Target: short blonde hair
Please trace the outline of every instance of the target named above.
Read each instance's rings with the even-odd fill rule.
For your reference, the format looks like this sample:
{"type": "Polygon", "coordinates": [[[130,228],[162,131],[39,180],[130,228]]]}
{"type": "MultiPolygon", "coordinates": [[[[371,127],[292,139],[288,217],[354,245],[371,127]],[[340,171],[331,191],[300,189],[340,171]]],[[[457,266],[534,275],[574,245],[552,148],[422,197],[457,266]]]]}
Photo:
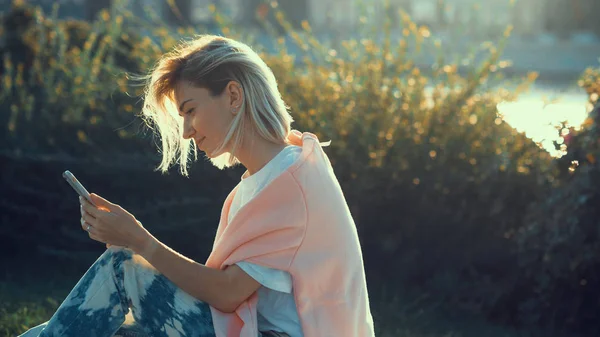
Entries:
{"type": "Polygon", "coordinates": [[[197,161],[197,149],[192,140],[183,140],[183,121],[178,112],[175,102],[175,90],[178,83],[187,82],[196,87],[207,89],[213,97],[222,94],[229,81],[236,81],[241,85],[243,92],[243,100],[240,112],[235,117],[223,142],[216,151],[221,151],[230,143],[231,151],[210,159],[213,165],[221,169],[235,165],[239,162],[235,154],[241,143],[246,123],[251,123],[253,131],[257,132],[260,137],[275,143],[285,143],[293,120],[279,92],[274,74],[258,54],[245,44],[228,38],[212,35],[199,35],[188,41],[183,42],[172,51],[162,56],[149,75],[145,76],[144,103],[141,116],[148,126],[160,135],[162,146],[162,160],[157,169],[165,173],[173,163],[179,163],[181,175],[187,176],[187,164],[191,152],[197,161]]]}

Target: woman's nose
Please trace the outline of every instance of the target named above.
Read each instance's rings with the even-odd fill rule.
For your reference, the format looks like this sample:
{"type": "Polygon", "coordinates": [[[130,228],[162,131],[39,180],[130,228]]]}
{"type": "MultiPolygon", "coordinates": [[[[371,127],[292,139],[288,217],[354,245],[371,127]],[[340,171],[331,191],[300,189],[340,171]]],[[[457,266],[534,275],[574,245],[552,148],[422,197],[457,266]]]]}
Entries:
{"type": "Polygon", "coordinates": [[[192,138],[192,137],[195,132],[195,131],[190,122],[187,121],[189,120],[185,120],[183,126],[183,137],[184,139],[188,139],[192,138]]]}

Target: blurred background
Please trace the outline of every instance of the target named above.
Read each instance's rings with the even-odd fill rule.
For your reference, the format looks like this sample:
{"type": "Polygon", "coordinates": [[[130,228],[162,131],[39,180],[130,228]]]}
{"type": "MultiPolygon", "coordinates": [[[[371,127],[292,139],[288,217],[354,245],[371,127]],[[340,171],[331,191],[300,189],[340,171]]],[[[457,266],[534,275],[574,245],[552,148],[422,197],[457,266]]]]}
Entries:
{"type": "Polygon", "coordinates": [[[597,336],[600,332],[600,213],[599,123],[600,119],[600,0],[339,0],[118,0],[0,1],[0,269],[0,336],[14,336],[49,319],[80,277],[106,248],[80,229],[77,196],[60,175],[68,168],[88,189],[128,209],[162,242],[202,264],[211,250],[222,203],[243,172],[242,167],[219,171],[202,158],[191,165],[189,178],[180,176],[175,166],[166,176],[154,171],[160,161],[157,137],[140,122],[142,87],[130,80],[129,74],[146,74],[160,55],[194,34],[213,33],[241,40],[256,49],[273,70],[295,121],[293,128],[314,133],[333,144],[326,149],[354,216],[362,245],[377,336],[597,336]]]}

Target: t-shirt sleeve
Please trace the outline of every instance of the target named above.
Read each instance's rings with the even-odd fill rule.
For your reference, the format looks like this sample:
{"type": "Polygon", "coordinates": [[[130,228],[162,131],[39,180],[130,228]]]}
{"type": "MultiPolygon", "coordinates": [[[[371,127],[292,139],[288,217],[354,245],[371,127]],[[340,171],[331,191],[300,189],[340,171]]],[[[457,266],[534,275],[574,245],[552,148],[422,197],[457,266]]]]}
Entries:
{"type": "Polygon", "coordinates": [[[288,272],[263,266],[245,261],[235,263],[244,271],[262,285],[268,288],[285,293],[292,293],[292,277],[288,272]]]}

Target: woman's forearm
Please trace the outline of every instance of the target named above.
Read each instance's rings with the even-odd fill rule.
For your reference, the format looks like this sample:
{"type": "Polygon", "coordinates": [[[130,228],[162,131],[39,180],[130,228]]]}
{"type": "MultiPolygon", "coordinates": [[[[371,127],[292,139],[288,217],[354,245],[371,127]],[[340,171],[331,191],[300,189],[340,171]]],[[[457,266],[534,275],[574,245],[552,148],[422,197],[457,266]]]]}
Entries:
{"type": "Polygon", "coordinates": [[[219,310],[225,312],[231,312],[231,303],[228,294],[232,293],[229,288],[231,283],[226,273],[222,270],[211,268],[196,262],[176,252],[158,240],[148,232],[147,237],[140,244],[140,250],[135,252],[143,257],[156,269],[181,289],[197,299],[207,303],[219,310]]]}

